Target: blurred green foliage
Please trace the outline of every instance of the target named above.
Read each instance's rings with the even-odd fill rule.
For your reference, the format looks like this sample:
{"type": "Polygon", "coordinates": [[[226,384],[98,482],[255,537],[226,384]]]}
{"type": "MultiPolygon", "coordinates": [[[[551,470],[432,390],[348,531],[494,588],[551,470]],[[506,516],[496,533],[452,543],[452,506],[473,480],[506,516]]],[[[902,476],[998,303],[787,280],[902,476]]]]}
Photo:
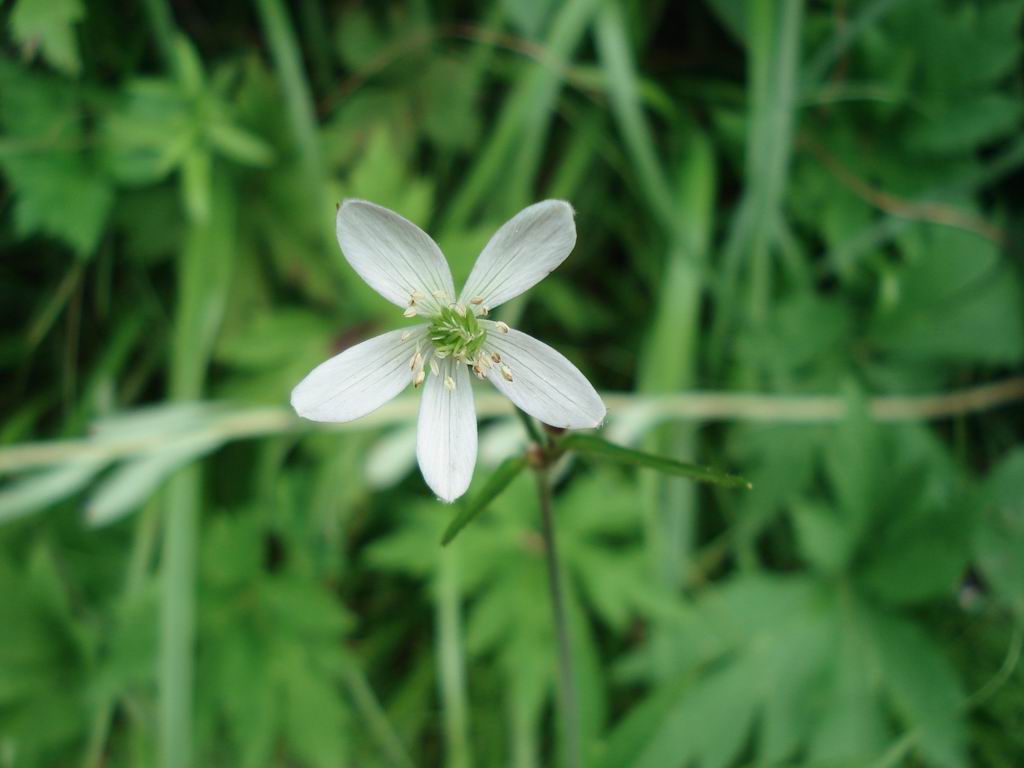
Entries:
{"type": "MultiPolygon", "coordinates": [[[[444,549],[439,544],[454,512],[430,499],[414,468],[408,427],[303,435],[279,410],[292,386],[327,355],[401,319],[348,268],[333,237],[334,203],[361,196],[399,211],[436,235],[460,283],[492,231],[530,201],[566,197],[577,209],[578,244],[572,258],[502,316],[563,350],[601,390],[663,396],[694,389],[840,397],[847,414],[836,422],[728,415],[713,426],[656,412],[610,414],[609,432],[641,449],[731,469],[754,482],[752,492],[697,488],[687,479],[577,460],[560,473],[555,516],[564,560],[586,766],[1016,767],[1024,763],[1024,673],[1018,665],[1024,622],[1024,458],[1019,407],[929,421],[911,408],[897,425],[872,419],[872,397],[940,392],[1009,377],[1024,361],[1021,188],[1024,159],[1021,41],[1024,0],[710,0],[700,3],[498,0],[492,4],[254,0],[253,4],[16,0],[5,3],[0,77],[0,409],[0,766],[533,766],[558,764],[555,645],[530,474],[498,476],[504,491],[444,549]],[[27,441],[83,436],[94,442],[62,444],[22,472],[10,452],[27,441]],[[130,453],[104,454],[105,440],[129,441],[130,453]]],[[[474,493],[488,498],[492,469],[526,444],[519,425],[503,417],[484,422],[474,493]]]]}

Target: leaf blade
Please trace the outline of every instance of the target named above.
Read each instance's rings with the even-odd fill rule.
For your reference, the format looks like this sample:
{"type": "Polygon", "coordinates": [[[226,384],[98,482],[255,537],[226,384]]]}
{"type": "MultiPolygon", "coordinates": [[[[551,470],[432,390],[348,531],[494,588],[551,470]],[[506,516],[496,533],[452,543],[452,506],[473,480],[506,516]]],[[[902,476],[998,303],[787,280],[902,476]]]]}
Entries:
{"type": "Polygon", "coordinates": [[[463,506],[444,532],[441,542],[442,546],[449,544],[462,529],[485,509],[500,493],[504,491],[526,466],[526,458],[522,456],[515,456],[506,459],[501,463],[478,494],[474,498],[471,504],[463,506]]]}
{"type": "Polygon", "coordinates": [[[594,435],[580,434],[572,434],[562,440],[560,446],[565,450],[574,450],[587,457],[600,461],[609,461],[625,465],[651,468],[663,473],[686,477],[698,482],[704,482],[725,487],[753,488],[747,479],[711,468],[679,461],[674,459],[636,450],[615,444],[594,435]]]}

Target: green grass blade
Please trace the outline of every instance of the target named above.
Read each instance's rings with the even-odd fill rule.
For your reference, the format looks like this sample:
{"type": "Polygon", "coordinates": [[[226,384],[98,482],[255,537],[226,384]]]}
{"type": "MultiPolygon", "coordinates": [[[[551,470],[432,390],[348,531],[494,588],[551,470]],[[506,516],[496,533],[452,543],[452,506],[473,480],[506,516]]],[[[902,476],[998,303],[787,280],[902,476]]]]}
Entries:
{"type": "Polygon", "coordinates": [[[614,114],[618,122],[644,191],[655,212],[665,228],[670,232],[678,226],[675,205],[641,107],[638,80],[633,64],[627,32],[621,6],[616,3],[605,3],[599,15],[596,27],[596,39],[598,50],[606,72],[608,89],[614,114]]]}
{"type": "Polygon", "coordinates": [[[694,481],[735,488],[752,488],[751,484],[743,478],[713,469],[683,462],[677,460],[632,449],[612,443],[594,435],[584,434],[571,434],[560,442],[560,447],[567,451],[575,451],[585,457],[600,461],[607,461],[624,465],[650,468],[663,473],[689,478],[694,481]]]}
{"type": "Polygon", "coordinates": [[[495,471],[488,480],[484,487],[474,498],[471,502],[462,508],[446,529],[442,538],[442,545],[448,545],[467,524],[488,507],[490,503],[501,494],[526,466],[526,458],[521,456],[507,458],[495,471]]]}

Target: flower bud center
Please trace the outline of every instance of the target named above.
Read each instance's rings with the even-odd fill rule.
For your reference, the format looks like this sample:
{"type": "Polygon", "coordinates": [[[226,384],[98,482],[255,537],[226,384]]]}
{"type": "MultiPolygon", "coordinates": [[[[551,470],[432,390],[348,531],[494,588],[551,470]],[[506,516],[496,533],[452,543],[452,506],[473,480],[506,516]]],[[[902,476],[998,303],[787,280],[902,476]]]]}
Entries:
{"type": "Polygon", "coordinates": [[[461,305],[450,305],[443,308],[433,320],[429,329],[429,336],[436,355],[440,358],[452,357],[463,362],[470,362],[476,357],[486,337],[486,331],[480,325],[473,311],[461,305]]]}

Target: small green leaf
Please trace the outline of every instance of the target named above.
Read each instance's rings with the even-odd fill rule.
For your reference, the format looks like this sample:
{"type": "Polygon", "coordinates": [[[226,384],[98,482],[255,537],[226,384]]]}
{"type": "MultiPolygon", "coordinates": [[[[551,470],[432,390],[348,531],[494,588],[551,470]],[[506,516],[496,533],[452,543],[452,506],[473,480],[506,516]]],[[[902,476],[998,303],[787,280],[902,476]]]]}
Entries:
{"type": "Polygon", "coordinates": [[[489,505],[497,496],[501,494],[526,466],[526,459],[522,456],[515,456],[507,459],[498,467],[488,480],[484,487],[471,502],[463,507],[449,525],[442,538],[442,545],[446,545],[451,542],[460,531],[489,505]]]}
{"type": "Polygon", "coordinates": [[[47,62],[56,69],[68,75],[77,76],[81,68],[75,28],[85,13],[79,0],[20,0],[11,12],[10,25],[14,39],[27,50],[38,48],[47,62]]]}
{"type": "Polygon", "coordinates": [[[678,461],[674,459],[635,450],[614,444],[596,436],[587,434],[572,434],[562,440],[559,446],[564,450],[574,450],[587,457],[601,461],[610,461],[619,464],[651,468],[664,473],[690,478],[695,481],[704,482],[730,487],[752,488],[752,486],[746,479],[710,468],[678,461]]]}
{"type": "Polygon", "coordinates": [[[204,148],[195,147],[185,158],[182,168],[182,191],[185,207],[193,221],[202,223],[208,220],[210,208],[211,184],[211,156],[204,148]]]}
{"type": "Polygon", "coordinates": [[[205,79],[202,62],[197,51],[191,42],[184,35],[178,35],[175,41],[174,54],[179,83],[184,93],[190,96],[198,96],[203,90],[205,79]]]}
{"type": "Polygon", "coordinates": [[[271,164],[274,158],[273,149],[261,138],[240,127],[225,121],[219,121],[213,123],[206,128],[206,136],[210,142],[214,146],[224,155],[237,162],[245,165],[265,167],[271,164]]]}

